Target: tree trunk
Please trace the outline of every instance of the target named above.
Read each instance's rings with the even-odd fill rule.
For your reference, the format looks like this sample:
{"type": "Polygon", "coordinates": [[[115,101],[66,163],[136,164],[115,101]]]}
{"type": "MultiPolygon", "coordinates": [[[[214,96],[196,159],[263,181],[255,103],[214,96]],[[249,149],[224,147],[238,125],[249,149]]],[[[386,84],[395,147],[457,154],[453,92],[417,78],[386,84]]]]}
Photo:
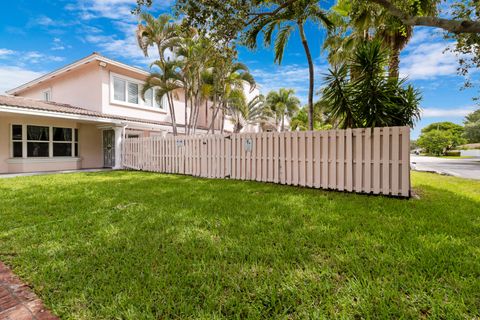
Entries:
{"type": "Polygon", "coordinates": [[[194,105],[193,99],[194,98],[190,97],[190,111],[188,125],[188,133],[190,136],[192,127],[193,119],[193,115],[195,106],[194,105]]]}
{"type": "Polygon", "coordinates": [[[399,76],[400,55],[400,50],[396,49],[393,49],[390,56],[389,63],[389,77],[392,78],[398,78],[399,76]]]}
{"type": "Polygon", "coordinates": [[[175,112],[173,102],[173,100],[170,93],[168,93],[166,94],[171,116],[172,126],[173,135],[176,136],[177,136],[177,128],[175,112]]]}
{"type": "Polygon", "coordinates": [[[281,130],[281,132],[283,132],[285,131],[285,116],[283,113],[282,117],[281,130]]]}
{"type": "Polygon", "coordinates": [[[184,118],[185,116],[184,122],[184,132],[186,136],[187,134],[187,130],[188,108],[188,95],[187,90],[188,89],[184,88],[184,96],[185,100],[184,105],[185,103],[185,107],[184,118]]]}
{"type": "Polygon", "coordinates": [[[217,105],[216,97],[215,95],[214,102],[214,112],[212,115],[212,120],[209,127],[209,131],[212,130],[213,135],[215,132],[215,121],[219,111],[220,111],[221,105],[221,103],[218,103],[217,105]]]}
{"type": "Polygon", "coordinates": [[[222,106],[222,116],[221,127],[220,131],[221,129],[221,134],[225,133],[224,132],[224,128],[225,116],[225,111],[226,107],[224,103],[222,106]]]}
{"type": "Polygon", "coordinates": [[[309,69],[309,81],[308,104],[308,116],[309,130],[314,130],[314,108],[313,104],[314,84],[314,67],[313,62],[310,51],[305,34],[303,26],[303,22],[297,22],[299,28],[301,40],[307,57],[309,69]]]}
{"type": "Polygon", "coordinates": [[[198,92],[195,98],[196,107],[195,110],[194,118],[193,122],[194,124],[193,131],[195,135],[198,123],[198,119],[201,102],[198,96],[198,92]]]}

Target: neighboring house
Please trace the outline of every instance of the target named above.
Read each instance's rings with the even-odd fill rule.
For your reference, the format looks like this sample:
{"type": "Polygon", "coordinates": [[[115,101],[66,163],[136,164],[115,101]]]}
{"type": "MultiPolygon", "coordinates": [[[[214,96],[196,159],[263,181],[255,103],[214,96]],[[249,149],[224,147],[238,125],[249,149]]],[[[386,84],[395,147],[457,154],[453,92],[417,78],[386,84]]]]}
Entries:
{"type": "MultiPolygon", "coordinates": [[[[9,173],[111,167],[120,169],[122,140],[126,137],[146,137],[154,135],[165,135],[171,131],[171,116],[164,98],[159,102],[155,101],[154,94],[151,90],[146,93],[144,101],[140,96],[141,87],[149,73],[141,69],[124,64],[94,53],[82,59],[7,92],[10,96],[0,96],[0,173],[9,173]]],[[[180,90],[173,94],[179,134],[183,132],[185,114],[183,94],[180,90]]],[[[204,134],[207,130],[212,111],[209,106],[203,105],[199,113],[197,132],[204,134]]],[[[218,129],[221,125],[221,115],[214,126],[218,129]]],[[[228,131],[231,126],[226,120],[225,127],[228,131]]]]}

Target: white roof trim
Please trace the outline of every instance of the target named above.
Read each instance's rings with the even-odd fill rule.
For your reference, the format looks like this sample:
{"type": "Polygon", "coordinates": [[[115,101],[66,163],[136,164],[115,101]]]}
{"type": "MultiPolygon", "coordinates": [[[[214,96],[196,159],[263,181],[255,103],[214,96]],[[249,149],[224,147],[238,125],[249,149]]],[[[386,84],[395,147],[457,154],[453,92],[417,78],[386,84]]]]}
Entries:
{"type": "Polygon", "coordinates": [[[10,90],[6,91],[7,94],[13,95],[21,92],[37,84],[53,78],[62,74],[78,67],[89,63],[93,61],[100,61],[112,65],[146,76],[150,75],[150,73],[144,70],[107,58],[96,53],[94,53],[82,59],[40,77],[22,85],[10,90]]]}
{"type": "Polygon", "coordinates": [[[60,112],[44,110],[36,110],[18,107],[7,106],[5,105],[0,105],[0,112],[4,112],[9,113],[26,115],[35,116],[56,118],[89,122],[94,122],[106,124],[111,124],[115,125],[122,126],[128,125],[129,127],[133,127],[141,129],[161,130],[165,130],[169,126],[152,124],[138,122],[130,120],[123,120],[99,117],[86,115],[72,114],[60,112]]]}

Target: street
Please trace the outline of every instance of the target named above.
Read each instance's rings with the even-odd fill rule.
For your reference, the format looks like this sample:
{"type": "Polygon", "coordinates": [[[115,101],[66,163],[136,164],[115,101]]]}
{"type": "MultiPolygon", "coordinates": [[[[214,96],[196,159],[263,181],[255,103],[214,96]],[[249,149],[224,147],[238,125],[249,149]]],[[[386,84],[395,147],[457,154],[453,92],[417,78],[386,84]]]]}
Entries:
{"type": "Polygon", "coordinates": [[[451,159],[432,157],[411,155],[411,160],[412,170],[421,171],[433,171],[439,173],[446,174],[463,178],[476,179],[480,179],[480,158],[464,159],[451,159]]]}

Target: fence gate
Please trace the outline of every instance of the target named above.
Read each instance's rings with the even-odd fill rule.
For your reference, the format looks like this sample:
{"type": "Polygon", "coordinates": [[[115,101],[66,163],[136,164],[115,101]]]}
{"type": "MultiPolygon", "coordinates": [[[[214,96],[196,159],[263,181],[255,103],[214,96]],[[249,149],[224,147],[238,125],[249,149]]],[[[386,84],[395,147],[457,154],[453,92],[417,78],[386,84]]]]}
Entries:
{"type": "Polygon", "coordinates": [[[129,138],[124,141],[123,151],[123,166],[130,169],[183,174],[208,178],[227,178],[260,181],[327,189],[408,197],[410,193],[410,132],[408,127],[386,127],[382,128],[294,132],[191,136],[135,138],[129,138]]]}

